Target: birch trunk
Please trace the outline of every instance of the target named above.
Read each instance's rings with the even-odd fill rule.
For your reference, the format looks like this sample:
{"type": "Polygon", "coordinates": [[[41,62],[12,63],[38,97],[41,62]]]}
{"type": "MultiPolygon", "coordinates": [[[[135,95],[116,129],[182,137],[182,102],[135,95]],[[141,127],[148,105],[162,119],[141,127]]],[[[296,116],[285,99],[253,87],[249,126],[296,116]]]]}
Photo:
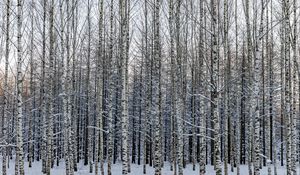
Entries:
{"type": "Polygon", "coordinates": [[[2,134],[4,142],[4,146],[6,147],[2,147],[2,174],[5,175],[7,174],[7,154],[8,150],[7,146],[8,142],[8,136],[7,138],[8,133],[7,131],[8,125],[8,104],[9,100],[8,93],[8,72],[9,62],[10,42],[9,44],[10,38],[10,0],[7,0],[6,3],[6,23],[5,48],[5,63],[4,82],[4,91],[3,95],[4,95],[3,114],[3,121],[2,134]]]}
{"type": "Polygon", "coordinates": [[[54,82],[54,0],[51,0],[49,15],[49,33],[50,37],[49,42],[49,67],[48,74],[47,78],[49,78],[48,87],[48,97],[47,114],[48,118],[46,124],[47,122],[47,147],[46,151],[47,155],[46,172],[47,175],[51,175],[50,174],[52,164],[53,142],[53,108],[54,98],[53,100],[54,94],[54,86],[53,88],[54,82]]]}
{"type": "Polygon", "coordinates": [[[272,171],[271,169],[272,157],[271,147],[272,137],[272,128],[271,130],[272,124],[272,101],[272,85],[273,87],[272,78],[272,71],[271,48],[272,41],[269,41],[269,9],[267,6],[266,19],[266,42],[266,58],[268,63],[269,75],[269,103],[268,101],[269,107],[269,118],[267,119],[266,134],[266,159],[267,157],[266,162],[268,170],[268,174],[271,175],[272,171]]]}
{"type": "MultiPolygon", "coordinates": [[[[78,153],[79,155],[78,146],[78,139],[79,141],[78,134],[78,128],[79,130],[78,123],[80,122],[77,122],[79,117],[77,114],[76,109],[77,96],[76,93],[76,76],[75,72],[76,66],[75,67],[76,61],[76,47],[77,41],[76,43],[77,37],[76,38],[77,33],[77,29],[78,9],[77,2],[76,0],[72,0],[72,13],[71,11],[72,19],[72,35],[73,33],[72,40],[73,40],[72,45],[72,73],[70,73],[72,77],[72,103],[72,108],[71,115],[72,119],[71,136],[72,142],[73,156],[73,160],[72,164],[73,164],[74,171],[77,171],[77,161],[79,161],[79,158],[78,153]]],[[[69,167],[72,168],[72,166],[69,167]]]]}
{"type": "Polygon", "coordinates": [[[231,113],[230,104],[230,97],[231,99],[230,92],[230,84],[229,82],[231,82],[231,62],[229,54],[229,48],[228,43],[229,45],[228,38],[228,28],[229,30],[228,23],[228,4],[227,0],[224,0],[224,48],[224,59],[225,59],[227,63],[226,68],[226,78],[224,83],[226,88],[225,97],[226,97],[225,106],[225,117],[224,121],[225,125],[224,146],[224,169],[225,175],[228,175],[228,164],[230,161],[230,156],[229,158],[230,152],[230,117],[231,113]],[[228,83],[229,84],[225,84],[226,82],[228,83]]]}
{"type": "MultiPolygon", "coordinates": [[[[200,122],[200,127],[199,131],[200,135],[200,159],[199,163],[200,169],[199,167],[200,175],[205,175],[205,169],[206,161],[205,157],[206,139],[206,118],[205,114],[204,101],[203,97],[200,97],[200,122]]],[[[199,51],[199,57],[203,57],[201,58],[200,59],[199,67],[201,74],[199,75],[200,83],[200,92],[203,92],[204,90],[204,83],[203,83],[205,75],[204,76],[204,72],[203,59],[204,61],[206,57],[204,56],[206,55],[204,51],[205,50],[203,42],[202,42],[204,38],[203,39],[204,28],[205,26],[203,25],[204,21],[203,22],[204,16],[204,2],[202,1],[200,1],[200,27],[201,27],[199,35],[199,46],[200,44],[199,51]]]]}
{"type": "Polygon", "coordinates": [[[256,46],[254,64],[254,92],[253,97],[255,102],[254,117],[254,150],[255,154],[254,169],[254,175],[259,175],[260,173],[260,124],[260,120],[259,105],[260,97],[259,82],[260,70],[263,55],[261,49],[261,42],[263,38],[263,24],[264,15],[263,17],[264,11],[264,1],[262,0],[262,6],[261,13],[260,26],[258,35],[256,39],[256,46]]]}
{"type": "MultiPolygon", "coordinates": [[[[146,165],[148,161],[148,157],[149,141],[149,137],[148,133],[149,127],[149,118],[150,102],[150,98],[149,81],[146,81],[146,90],[145,109],[144,121],[145,120],[143,127],[144,125],[143,134],[143,143],[144,141],[143,148],[143,174],[146,174],[146,165]]],[[[148,1],[146,0],[144,2],[145,6],[144,7],[145,14],[144,15],[145,30],[144,28],[145,32],[144,41],[145,39],[144,53],[146,69],[146,72],[147,80],[150,80],[149,76],[149,62],[148,43],[148,1]]]]}
{"type": "Polygon", "coordinates": [[[291,91],[290,93],[291,87],[291,82],[290,78],[291,74],[290,57],[290,35],[289,37],[290,29],[290,17],[289,8],[290,4],[289,0],[284,0],[283,5],[284,13],[283,11],[284,17],[284,43],[285,41],[284,50],[284,58],[285,78],[285,117],[287,124],[286,129],[287,127],[286,153],[286,157],[287,175],[291,175],[292,173],[292,159],[291,161],[292,155],[291,149],[292,147],[292,127],[291,102],[291,91]]]}
{"type": "Polygon", "coordinates": [[[40,92],[41,99],[40,97],[41,108],[42,108],[40,112],[42,124],[41,123],[40,130],[42,131],[41,144],[41,148],[42,168],[42,172],[45,173],[46,173],[47,158],[47,147],[47,131],[46,126],[47,126],[46,122],[47,118],[46,109],[46,99],[47,101],[46,92],[46,85],[45,81],[46,77],[46,25],[47,11],[46,9],[47,5],[47,1],[45,0],[43,4],[43,29],[42,40],[43,44],[42,53],[42,68],[41,87],[41,94],[40,92]]]}
{"type": "Polygon", "coordinates": [[[98,116],[96,120],[96,127],[97,129],[95,137],[96,137],[95,152],[95,174],[98,175],[98,158],[100,161],[100,171],[102,175],[104,175],[103,158],[103,128],[102,130],[103,124],[103,114],[102,108],[103,94],[103,83],[102,85],[103,79],[103,68],[105,68],[100,65],[100,63],[103,58],[102,56],[103,52],[103,38],[103,10],[103,0],[99,1],[99,11],[100,9],[99,16],[99,39],[98,52],[97,69],[97,90],[99,94],[98,98],[97,96],[98,103],[97,107],[98,111],[98,116]]]}
{"type": "Polygon", "coordinates": [[[161,149],[160,145],[161,137],[160,139],[161,132],[160,119],[161,113],[160,108],[161,106],[160,101],[161,103],[160,96],[160,59],[161,61],[160,54],[160,24],[159,20],[160,16],[160,0],[156,0],[154,6],[154,58],[154,66],[153,75],[154,73],[153,89],[152,91],[154,95],[154,105],[153,103],[154,120],[155,133],[154,142],[154,159],[155,175],[161,175],[161,149]]]}
{"type": "Polygon", "coordinates": [[[64,153],[66,173],[68,175],[70,174],[70,170],[69,153],[69,149],[68,140],[69,136],[68,127],[68,92],[67,94],[68,86],[68,82],[66,82],[67,78],[67,65],[65,56],[65,52],[64,33],[64,19],[63,6],[63,2],[64,1],[60,0],[60,23],[61,21],[60,27],[60,31],[61,35],[60,39],[61,45],[61,60],[63,64],[62,67],[63,71],[62,80],[62,84],[63,106],[63,110],[64,130],[64,153]]]}
{"type": "Polygon", "coordinates": [[[114,7],[114,0],[111,0],[110,5],[110,32],[109,49],[110,65],[111,69],[109,72],[109,77],[110,81],[109,85],[108,96],[109,117],[108,122],[108,153],[107,164],[108,166],[107,171],[108,175],[112,175],[111,168],[112,159],[113,147],[113,111],[112,106],[113,96],[112,91],[114,87],[114,84],[112,79],[114,72],[115,68],[113,65],[114,62],[113,57],[113,45],[114,39],[113,41],[114,30],[113,26],[114,16],[114,11],[113,13],[114,7]]]}
{"type": "Polygon", "coordinates": [[[174,6],[174,2],[173,0],[169,0],[169,19],[170,47],[171,70],[171,95],[172,93],[171,100],[171,136],[170,140],[171,138],[170,144],[171,142],[171,153],[170,164],[171,171],[174,171],[174,175],[176,175],[177,171],[176,148],[176,134],[175,130],[176,112],[176,104],[175,99],[176,101],[175,79],[176,73],[176,68],[174,52],[174,6]]]}
{"type": "Polygon", "coordinates": [[[291,120],[291,156],[291,168],[292,174],[296,175],[297,173],[296,166],[297,154],[296,150],[297,144],[297,128],[296,130],[297,124],[299,122],[297,122],[296,105],[296,95],[297,77],[296,79],[297,74],[296,72],[297,66],[296,68],[297,60],[297,35],[298,37],[297,30],[297,5],[296,0],[293,0],[293,34],[294,34],[292,43],[293,55],[293,74],[292,76],[293,82],[292,92],[289,94],[293,94],[293,98],[292,100],[293,102],[292,107],[293,105],[291,120]]]}
{"type": "Polygon", "coordinates": [[[218,106],[220,93],[218,88],[219,86],[219,82],[218,84],[219,78],[219,70],[218,66],[219,62],[218,53],[218,46],[217,39],[218,41],[217,28],[217,1],[213,0],[212,1],[211,5],[212,7],[212,11],[211,15],[212,21],[212,30],[213,30],[211,34],[212,40],[212,83],[211,81],[212,89],[212,100],[211,98],[212,104],[211,109],[212,113],[214,134],[214,156],[216,175],[220,175],[222,174],[221,163],[220,140],[220,127],[218,106]]]}
{"type": "Polygon", "coordinates": [[[24,175],[24,165],[23,138],[23,126],[22,128],[23,120],[23,115],[22,111],[23,109],[22,104],[23,106],[22,95],[22,84],[23,80],[22,75],[22,61],[23,57],[22,56],[23,52],[22,43],[22,31],[23,11],[23,4],[22,0],[18,0],[17,3],[17,94],[16,92],[17,100],[17,117],[16,130],[17,144],[16,153],[18,158],[15,164],[18,165],[18,169],[15,169],[19,172],[15,172],[15,174],[24,175]]]}
{"type": "Polygon", "coordinates": [[[34,5],[35,7],[34,1],[31,1],[31,7],[30,5],[31,11],[31,15],[30,13],[31,21],[30,41],[30,97],[32,98],[31,103],[31,108],[29,121],[28,138],[28,163],[30,168],[32,167],[32,163],[34,160],[34,148],[33,143],[34,137],[33,128],[35,125],[35,119],[36,115],[35,109],[36,107],[35,102],[36,104],[35,91],[35,84],[34,80],[35,76],[35,68],[33,59],[34,47],[34,5]]]}
{"type": "Polygon", "coordinates": [[[125,1],[120,1],[120,6],[119,6],[121,14],[121,29],[120,30],[121,34],[120,45],[121,51],[120,49],[121,65],[122,89],[122,97],[121,101],[122,109],[122,119],[121,123],[122,133],[122,173],[123,175],[128,174],[129,169],[128,164],[128,119],[129,121],[128,114],[128,60],[127,49],[126,45],[127,41],[125,40],[129,39],[126,34],[128,29],[127,26],[128,19],[127,18],[126,12],[127,0],[123,0],[125,1]]]}

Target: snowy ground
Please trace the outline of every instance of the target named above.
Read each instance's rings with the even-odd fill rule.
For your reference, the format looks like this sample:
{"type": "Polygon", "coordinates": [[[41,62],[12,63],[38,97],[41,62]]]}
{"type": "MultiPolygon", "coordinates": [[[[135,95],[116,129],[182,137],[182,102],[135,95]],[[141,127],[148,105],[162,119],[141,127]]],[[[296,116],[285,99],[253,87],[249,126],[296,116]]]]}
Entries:
{"type": "MultiPolygon", "coordinates": [[[[28,168],[28,162],[25,162],[25,174],[28,175],[42,175],[41,170],[41,162],[34,162],[32,168],[28,168]]],[[[54,167],[51,171],[51,175],[65,175],[64,163],[62,161],[59,167],[55,166],[54,167]]],[[[131,175],[143,175],[143,171],[142,166],[137,165],[132,163],[131,168],[131,175]]],[[[78,172],[74,173],[77,175],[90,175],[90,173],[88,173],[88,167],[83,165],[81,161],[78,167],[78,172]]],[[[198,175],[199,173],[199,167],[197,166],[195,171],[192,170],[192,166],[188,165],[186,169],[184,169],[184,175],[198,175]]],[[[112,174],[115,175],[121,175],[122,173],[122,167],[121,163],[117,163],[112,166],[112,174]]],[[[170,169],[169,165],[166,162],[165,166],[162,171],[162,175],[173,175],[173,173],[170,169]]],[[[12,160],[10,163],[10,167],[8,170],[8,175],[14,175],[14,163],[12,160]]],[[[242,164],[241,169],[241,175],[248,175],[248,167],[242,164]]],[[[278,175],[286,175],[286,171],[285,167],[278,166],[278,175]]],[[[205,174],[209,175],[213,175],[215,174],[212,166],[206,166],[207,173],[205,174]]],[[[154,169],[151,167],[147,167],[147,175],[154,175],[154,169]]],[[[261,175],[267,175],[267,170],[268,169],[264,168],[261,171],[261,175]]],[[[0,175],[2,171],[2,161],[1,159],[0,166],[0,175]]],[[[236,173],[236,169],[234,173],[230,172],[229,175],[235,175],[236,173]]],[[[105,165],[105,175],[106,173],[106,163],[105,165]]],[[[299,168],[297,172],[299,172],[300,170],[299,168]]],[[[273,173],[273,168],[272,170],[272,175],[273,173]]]]}

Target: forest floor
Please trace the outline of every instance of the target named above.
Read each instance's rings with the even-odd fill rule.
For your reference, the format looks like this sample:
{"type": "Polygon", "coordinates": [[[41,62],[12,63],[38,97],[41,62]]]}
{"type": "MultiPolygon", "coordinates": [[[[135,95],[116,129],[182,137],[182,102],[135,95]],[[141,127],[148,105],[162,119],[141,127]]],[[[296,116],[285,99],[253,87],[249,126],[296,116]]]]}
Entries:
{"type": "MultiPolygon", "coordinates": [[[[41,162],[34,162],[31,168],[28,167],[28,162],[25,162],[25,175],[43,175],[41,172],[41,166],[42,166],[41,162]]],[[[65,175],[65,173],[64,162],[60,162],[60,166],[55,165],[51,172],[52,175],[65,175]]],[[[94,173],[90,174],[88,170],[89,170],[88,166],[84,166],[82,161],[78,165],[78,171],[74,174],[77,175],[94,175],[94,173]]],[[[130,175],[143,175],[143,167],[142,165],[132,164],[131,167],[131,171],[130,175]]],[[[192,165],[187,165],[187,166],[184,170],[184,175],[199,175],[199,166],[196,166],[196,170],[194,172],[192,169],[192,165]]],[[[121,161],[120,163],[114,164],[112,166],[112,175],[122,175],[122,166],[121,161]]],[[[174,174],[171,170],[170,172],[170,167],[168,163],[166,163],[164,168],[162,170],[162,175],[172,175],[174,174]]],[[[8,170],[8,175],[14,175],[14,166],[15,164],[13,160],[10,160],[10,166],[8,170]]],[[[208,165],[207,167],[206,165],[206,175],[214,175],[215,173],[212,166],[208,165]]],[[[248,166],[244,165],[243,164],[240,168],[241,173],[239,174],[244,175],[248,175],[248,166]]],[[[277,170],[277,174],[280,175],[286,175],[286,168],[284,167],[278,166],[277,170]]],[[[147,175],[154,175],[154,168],[150,167],[147,166],[147,175]]],[[[266,166],[261,171],[261,175],[268,175],[266,166]]],[[[2,161],[0,158],[0,174],[2,174],[2,161]]],[[[230,172],[229,175],[236,175],[236,169],[234,169],[234,172],[230,172]]],[[[105,174],[107,174],[106,171],[106,164],[104,164],[105,174]]],[[[273,166],[272,169],[272,174],[274,174],[273,170],[273,166]]],[[[298,173],[300,170],[298,165],[298,167],[298,173]]]]}

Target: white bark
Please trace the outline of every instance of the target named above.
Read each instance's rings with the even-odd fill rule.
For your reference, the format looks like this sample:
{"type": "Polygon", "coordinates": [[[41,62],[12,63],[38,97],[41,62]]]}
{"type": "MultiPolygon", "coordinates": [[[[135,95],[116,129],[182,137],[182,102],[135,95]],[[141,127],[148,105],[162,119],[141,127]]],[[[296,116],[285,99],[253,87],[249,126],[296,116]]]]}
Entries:
{"type": "Polygon", "coordinates": [[[4,82],[4,91],[3,96],[4,94],[3,115],[3,123],[2,134],[5,147],[2,148],[2,174],[5,175],[7,174],[7,153],[8,147],[7,149],[8,140],[7,133],[8,121],[8,95],[8,72],[9,62],[10,42],[9,44],[10,38],[10,0],[7,0],[6,3],[6,23],[5,50],[5,63],[4,82]]]}
{"type": "Polygon", "coordinates": [[[17,148],[16,147],[17,151],[16,150],[17,157],[16,166],[18,166],[18,170],[17,168],[15,174],[25,175],[24,174],[24,165],[23,138],[23,126],[22,128],[23,120],[23,115],[22,111],[23,109],[22,104],[23,106],[22,95],[22,84],[23,80],[22,75],[22,59],[23,59],[22,55],[23,51],[22,44],[22,23],[23,19],[22,4],[23,4],[22,0],[18,0],[17,3],[17,94],[16,92],[17,100],[17,118],[16,122],[17,148]]]}
{"type": "Polygon", "coordinates": [[[285,117],[287,125],[286,126],[287,130],[286,143],[286,157],[287,175],[291,175],[292,173],[292,144],[292,127],[291,102],[291,82],[290,78],[291,74],[290,51],[290,34],[289,36],[290,30],[290,17],[289,8],[290,4],[289,0],[284,0],[283,4],[284,26],[284,43],[285,41],[284,50],[284,54],[285,80],[285,117]]]}
{"type": "Polygon", "coordinates": [[[152,93],[154,94],[153,98],[154,98],[153,108],[154,124],[155,131],[154,132],[154,159],[155,175],[161,175],[161,149],[160,145],[161,139],[160,137],[161,131],[160,121],[161,117],[161,112],[160,110],[161,106],[160,101],[161,103],[160,96],[160,65],[160,59],[161,61],[160,54],[160,24],[159,20],[160,14],[160,0],[155,0],[154,9],[154,57],[153,84],[152,93]]]}
{"type": "Polygon", "coordinates": [[[126,47],[127,41],[127,30],[129,30],[127,27],[128,20],[126,11],[127,1],[128,0],[121,0],[119,8],[120,8],[121,16],[121,37],[120,42],[121,52],[121,56],[120,54],[122,67],[121,69],[122,85],[122,98],[121,102],[122,108],[122,122],[121,120],[122,130],[122,173],[123,175],[128,174],[129,169],[128,164],[128,123],[129,119],[128,114],[128,64],[127,45],[126,47]]]}
{"type": "Polygon", "coordinates": [[[212,105],[211,110],[213,115],[212,117],[213,121],[214,137],[214,156],[216,175],[220,175],[222,174],[221,163],[220,140],[220,122],[219,113],[218,109],[220,92],[219,91],[219,82],[218,84],[219,76],[219,71],[218,64],[219,60],[218,55],[218,48],[217,37],[218,39],[217,30],[217,1],[213,0],[211,5],[212,7],[211,17],[212,17],[212,47],[212,83],[211,81],[212,87],[212,97],[211,102],[212,100],[212,105]]]}
{"type": "Polygon", "coordinates": [[[102,129],[103,125],[103,113],[102,109],[103,93],[102,95],[103,89],[103,83],[102,85],[103,79],[103,71],[104,66],[101,66],[100,63],[104,58],[102,55],[103,53],[103,25],[103,0],[100,0],[99,5],[99,41],[98,52],[97,67],[97,93],[99,94],[97,97],[97,110],[98,115],[96,121],[96,127],[101,129],[99,131],[97,130],[95,135],[96,139],[95,150],[95,175],[98,175],[98,158],[100,161],[100,171],[102,175],[104,175],[103,158],[103,133],[102,129]]]}
{"type": "Polygon", "coordinates": [[[107,169],[107,173],[108,175],[112,175],[111,169],[113,149],[113,111],[112,106],[113,96],[113,92],[114,84],[112,78],[115,70],[113,56],[113,30],[114,12],[113,14],[114,6],[114,0],[111,0],[110,5],[110,33],[109,48],[110,66],[109,77],[110,81],[109,85],[108,100],[109,115],[108,122],[108,132],[109,130],[108,137],[108,152],[107,165],[108,165],[107,169]]]}
{"type": "Polygon", "coordinates": [[[46,151],[47,155],[46,174],[49,175],[51,170],[52,165],[53,141],[53,107],[54,99],[53,101],[54,93],[54,86],[53,88],[54,82],[54,0],[51,0],[49,15],[49,33],[50,37],[49,42],[49,67],[48,74],[47,78],[49,78],[47,90],[48,90],[47,108],[46,112],[48,117],[46,122],[47,124],[47,147],[46,151]]]}

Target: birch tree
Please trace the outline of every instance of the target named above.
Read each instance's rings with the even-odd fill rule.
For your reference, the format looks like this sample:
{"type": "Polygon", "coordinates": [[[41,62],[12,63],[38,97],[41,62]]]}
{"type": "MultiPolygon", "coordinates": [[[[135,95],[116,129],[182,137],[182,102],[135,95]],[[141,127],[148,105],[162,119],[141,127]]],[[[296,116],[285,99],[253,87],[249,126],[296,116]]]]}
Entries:
{"type": "Polygon", "coordinates": [[[253,97],[255,102],[254,117],[254,150],[255,154],[254,169],[254,173],[255,175],[259,175],[260,173],[260,124],[259,101],[260,92],[259,87],[259,78],[260,74],[261,60],[263,55],[261,49],[261,42],[263,38],[263,31],[264,7],[264,1],[262,0],[261,3],[261,16],[259,29],[258,36],[256,36],[255,52],[254,65],[254,82],[253,87],[254,85],[253,97]]]}
{"type": "Polygon", "coordinates": [[[171,0],[165,1],[97,0],[79,1],[75,0],[27,1],[18,1],[5,0],[2,9],[2,37],[0,41],[0,48],[3,54],[0,95],[2,100],[1,131],[2,174],[6,174],[14,169],[15,174],[24,174],[24,164],[34,168],[25,169],[30,174],[39,166],[43,174],[49,174],[60,170],[63,162],[64,173],[72,175],[83,170],[96,174],[112,174],[119,161],[122,162],[122,174],[134,173],[140,164],[144,174],[149,173],[162,174],[169,168],[172,173],[181,175],[191,169],[201,175],[214,173],[219,174],[229,174],[230,168],[233,173],[240,174],[246,171],[250,174],[281,174],[284,170],[288,174],[296,174],[297,167],[299,140],[298,126],[299,100],[298,29],[297,21],[298,17],[297,0],[283,0],[278,4],[272,0],[193,1],[171,0]],[[278,160],[284,168],[277,169],[278,160]],[[85,166],[79,168],[80,162],[85,166]],[[14,160],[14,168],[10,167],[14,160]]]}
{"type": "Polygon", "coordinates": [[[103,55],[102,49],[103,51],[103,40],[102,42],[103,34],[103,0],[99,1],[99,41],[98,52],[97,69],[98,67],[97,74],[97,90],[99,94],[97,98],[97,104],[98,102],[97,110],[98,116],[96,120],[96,126],[97,130],[95,135],[96,139],[95,150],[95,174],[97,175],[98,173],[98,158],[100,161],[100,171],[102,175],[104,175],[103,162],[103,133],[102,129],[103,123],[102,108],[103,94],[102,96],[103,90],[102,78],[103,74],[103,68],[100,64],[102,58],[103,60],[102,53],[103,55]]]}
{"type": "Polygon", "coordinates": [[[218,107],[220,93],[219,90],[219,71],[218,64],[219,60],[218,55],[218,49],[217,36],[218,38],[217,31],[217,2],[214,0],[212,0],[211,6],[212,30],[211,36],[212,40],[212,64],[211,62],[212,68],[211,72],[212,74],[211,84],[212,92],[212,100],[211,98],[212,103],[211,110],[213,115],[212,117],[213,121],[214,137],[214,154],[216,174],[219,175],[223,174],[222,173],[221,166],[221,162],[220,141],[220,127],[218,107]]]}
{"type": "MultiPolygon", "coordinates": [[[[205,166],[206,164],[205,159],[206,137],[205,139],[206,133],[206,125],[205,114],[204,109],[205,111],[204,104],[204,99],[202,98],[200,98],[200,144],[200,160],[199,164],[200,168],[199,167],[200,173],[200,175],[204,175],[205,173],[205,166]]],[[[199,57],[203,57],[200,59],[199,67],[201,74],[199,78],[200,80],[200,92],[204,91],[204,68],[203,64],[204,64],[205,55],[204,50],[205,50],[203,42],[204,38],[203,35],[204,28],[205,26],[203,25],[204,21],[204,5],[203,1],[200,1],[200,23],[201,27],[199,35],[199,57]]]]}
{"type": "Polygon", "coordinates": [[[42,125],[40,128],[42,131],[41,141],[42,143],[41,148],[42,148],[41,152],[42,164],[42,172],[45,173],[46,173],[46,157],[47,159],[46,152],[46,133],[47,135],[46,128],[46,93],[45,95],[46,87],[45,89],[46,69],[46,27],[47,5],[47,1],[44,1],[43,6],[43,21],[42,44],[42,68],[41,84],[40,99],[40,103],[41,109],[40,113],[42,120],[42,125]]]}
{"type": "Polygon", "coordinates": [[[110,81],[109,85],[108,96],[109,117],[108,122],[108,151],[107,174],[110,175],[112,174],[111,169],[112,160],[113,144],[113,111],[112,107],[113,97],[112,91],[114,87],[114,82],[113,84],[112,78],[114,74],[115,68],[113,65],[114,61],[113,56],[113,49],[114,36],[113,38],[114,32],[114,28],[113,24],[114,18],[114,11],[113,13],[114,7],[114,0],[111,0],[110,5],[110,25],[109,52],[110,61],[111,65],[111,69],[109,72],[109,77],[110,81]]]}
{"type": "Polygon", "coordinates": [[[36,74],[34,68],[35,70],[33,54],[34,52],[34,10],[35,4],[32,0],[30,5],[31,11],[30,17],[31,22],[30,41],[30,98],[32,98],[31,103],[29,119],[28,138],[29,145],[28,146],[28,161],[29,167],[32,167],[32,162],[34,159],[34,149],[33,142],[34,138],[33,129],[34,123],[36,116],[36,105],[35,88],[36,88],[34,80],[36,78],[35,75],[36,74]]]}
{"type": "Polygon", "coordinates": [[[289,10],[290,4],[289,0],[285,0],[283,3],[284,27],[284,43],[285,41],[284,48],[284,59],[285,79],[285,89],[284,87],[285,92],[284,97],[285,95],[285,116],[287,124],[286,128],[287,128],[286,152],[286,156],[287,174],[292,174],[292,162],[291,158],[292,154],[291,150],[292,128],[291,123],[292,125],[291,106],[291,91],[290,93],[291,87],[290,78],[291,74],[290,51],[290,35],[289,37],[290,29],[290,14],[289,10]]]}
{"type": "Polygon", "coordinates": [[[23,83],[22,74],[22,56],[23,52],[22,45],[22,30],[23,12],[23,8],[22,3],[24,3],[20,0],[18,0],[17,3],[17,79],[17,90],[16,94],[17,98],[17,121],[16,127],[17,141],[16,164],[15,162],[17,168],[16,169],[15,174],[18,175],[24,175],[24,165],[23,138],[23,129],[22,125],[23,123],[23,115],[22,111],[23,109],[22,104],[23,106],[22,95],[22,81],[23,83]]]}
{"type": "Polygon", "coordinates": [[[159,20],[160,16],[160,0],[156,0],[155,2],[154,17],[154,65],[154,70],[153,77],[154,75],[153,88],[154,102],[153,106],[155,119],[154,118],[155,134],[154,159],[155,175],[161,175],[161,149],[160,145],[161,139],[160,140],[161,128],[160,124],[161,116],[161,106],[160,101],[161,103],[160,89],[161,85],[160,84],[161,63],[160,52],[160,24],[159,20]]]}
{"type": "Polygon", "coordinates": [[[129,39],[126,34],[128,29],[128,28],[127,24],[129,19],[128,18],[126,9],[128,4],[127,5],[127,0],[123,1],[120,1],[119,7],[120,9],[120,17],[121,21],[120,32],[120,53],[121,63],[122,89],[122,93],[121,97],[122,97],[121,103],[122,107],[122,138],[122,173],[123,175],[128,174],[128,58],[126,47],[127,49],[127,39],[129,39]]]}
{"type": "Polygon", "coordinates": [[[7,0],[6,3],[6,32],[5,39],[6,37],[5,48],[5,63],[4,82],[4,91],[3,95],[4,95],[3,114],[3,120],[2,134],[4,142],[4,148],[2,148],[2,174],[5,175],[7,174],[7,153],[8,147],[7,149],[8,140],[7,136],[8,118],[8,93],[8,73],[9,61],[10,43],[9,44],[10,38],[10,0],[7,0]]]}
{"type": "Polygon", "coordinates": [[[47,88],[49,94],[46,95],[48,95],[47,102],[47,111],[46,109],[47,115],[47,147],[46,151],[47,155],[46,172],[47,175],[50,175],[50,173],[52,165],[52,161],[53,141],[53,106],[54,86],[53,88],[54,82],[54,54],[54,0],[51,0],[49,12],[49,40],[49,67],[48,74],[47,78],[49,78],[48,87],[47,88]]]}

